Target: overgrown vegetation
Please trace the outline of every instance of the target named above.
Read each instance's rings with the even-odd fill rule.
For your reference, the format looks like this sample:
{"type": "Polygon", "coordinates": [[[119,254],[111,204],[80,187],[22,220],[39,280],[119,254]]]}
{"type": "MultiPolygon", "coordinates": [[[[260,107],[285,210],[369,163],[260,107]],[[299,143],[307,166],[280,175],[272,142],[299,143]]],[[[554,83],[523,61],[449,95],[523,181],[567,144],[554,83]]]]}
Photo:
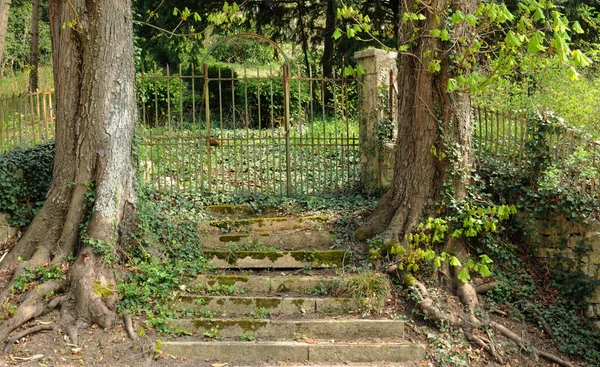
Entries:
{"type": "Polygon", "coordinates": [[[50,185],[54,160],[54,143],[50,142],[24,149],[18,148],[8,153],[0,155],[0,211],[9,214],[9,223],[20,228],[25,228],[31,221],[45,200],[50,185]]]}

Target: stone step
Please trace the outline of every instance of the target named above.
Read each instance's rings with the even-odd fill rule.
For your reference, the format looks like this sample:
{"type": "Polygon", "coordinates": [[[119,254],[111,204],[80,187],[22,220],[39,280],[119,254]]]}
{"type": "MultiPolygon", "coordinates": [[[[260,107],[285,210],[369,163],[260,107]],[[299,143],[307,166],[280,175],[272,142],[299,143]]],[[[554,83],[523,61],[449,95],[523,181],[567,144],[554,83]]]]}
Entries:
{"type": "Polygon", "coordinates": [[[291,292],[296,293],[306,293],[311,290],[324,290],[331,289],[342,281],[343,277],[327,276],[305,276],[265,275],[261,276],[251,275],[200,275],[187,287],[192,291],[199,288],[204,291],[215,288],[219,285],[228,286],[233,286],[237,290],[247,293],[262,293],[266,294],[291,292]]]}
{"type": "Polygon", "coordinates": [[[328,216],[306,216],[304,217],[262,217],[242,219],[229,219],[213,220],[207,223],[198,223],[198,230],[202,233],[224,233],[245,232],[268,233],[283,231],[314,230],[328,229],[328,216]]]}
{"type": "Polygon", "coordinates": [[[234,233],[203,233],[199,234],[199,239],[205,248],[224,249],[231,247],[239,249],[250,250],[269,248],[274,248],[280,250],[294,250],[327,249],[331,247],[333,243],[332,234],[327,230],[290,230],[286,231],[273,233],[269,232],[256,232],[234,233]]]}
{"type": "Polygon", "coordinates": [[[333,362],[337,363],[352,362],[360,362],[364,363],[385,361],[393,363],[398,362],[420,361],[425,358],[425,349],[422,345],[405,343],[361,343],[354,344],[325,342],[312,344],[300,342],[201,342],[190,341],[162,341],[155,349],[161,352],[172,355],[178,358],[184,358],[192,360],[213,361],[228,363],[239,362],[252,362],[256,363],[265,362],[333,362]]]}
{"type": "Polygon", "coordinates": [[[307,250],[285,251],[252,251],[206,250],[202,253],[209,261],[209,265],[213,266],[218,269],[263,269],[274,268],[299,269],[307,267],[318,268],[329,268],[342,267],[351,263],[352,254],[342,250],[313,251],[307,250]]]}
{"type": "Polygon", "coordinates": [[[233,318],[229,319],[193,319],[171,320],[168,324],[170,329],[184,331],[188,333],[201,335],[205,332],[209,332],[214,328],[218,329],[221,338],[237,338],[243,334],[253,336],[260,339],[289,339],[302,337],[320,339],[347,340],[389,338],[402,338],[404,333],[404,322],[400,320],[343,319],[270,320],[266,319],[233,318]]]}
{"type": "Polygon", "coordinates": [[[227,317],[235,315],[254,315],[258,318],[264,318],[266,314],[298,315],[318,313],[331,315],[346,313],[359,308],[356,302],[350,298],[315,298],[293,297],[253,297],[231,296],[184,296],[181,301],[184,304],[191,304],[208,310],[216,314],[221,317],[227,317]]]}

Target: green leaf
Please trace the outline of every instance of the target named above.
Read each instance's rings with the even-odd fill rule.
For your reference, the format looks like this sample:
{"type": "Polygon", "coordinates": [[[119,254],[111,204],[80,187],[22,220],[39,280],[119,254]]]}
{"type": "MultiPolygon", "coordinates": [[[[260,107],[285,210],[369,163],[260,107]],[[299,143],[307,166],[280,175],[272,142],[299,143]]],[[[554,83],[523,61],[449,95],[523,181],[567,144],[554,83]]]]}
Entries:
{"type": "Polygon", "coordinates": [[[452,256],[451,258],[450,256],[449,262],[451,266],[461,266],[461,262],[454,256],[452,256]]]}
{"type": "Polygon", "coordinates": [[[424,260],[429,261],[430,261],[436,257],[435,254],[436,253],[432,250],[427,250],[423,255],[424,260]]]}
{"type": "Polygon", "coordinates": [[[534,20],[537,21],[541,19],[545,19],[545,16],[541,8],[537,8],[537,9],[534,14],[534,20]]]}
{"type": "Polygon", "coordinates": [[[172,15],[177,16],[179,12],[178,8],[174,8],[172,15]]]}
{"type": "Polygon", "coordinates": [[[491,263],[493,263],[493,260],[486,255],[484,254],[482,255],[480,255],[480,260],[481,264],[485,265],[491,263]]]}
{"type": "Polygon", "coordinates": [[[452,237],[455,238],[460,238],[463,234],[463,230],[461,229],[457,229],[452,233],[452,237]]]}
{"type": "Polygon", "coordinates": [[[506,37],[506,44],[510,47],[517,47],[521,45],[521,42],[514,32],[512,30],[510,31],[509,31],[506,37]]]}
{"type": "Polygon", "coordinates": [[[464,283],[471,279],[469,272],[467,268],[463,268],[459,273],[457,276],[458,279],[464,283]]]}
{"type": "Polygon", "coordinates": [[[436,37],[440,37],[441,33],[442,32],[438,29],[432,29],[434,30],[430,30],[430,32],[431,36],[436,37]]]}
{"type": "Polygon", "coordinates": [[[576,67],[577,66],[582,67],[586,67],[590,65],[592,61],[579,50],[574,50],[572,53],[572,59],[576,67]]]}
{"type": "Polygon", "coordinates": [[[458,89],[458,84],[456,80],[457,79],[451,78],[450,77],[447,83],[447,92],[450,92],[454,91],[458,89]]]}
{"type": "Polygon", "coordinates": [[[428,65],[428,71],[432,72],[430,73],[435,73],[440,71],[441,69],[440,60],[434,59],[436,60],[431,60],[428,65]]]}
{"type": "Polygon", "coordinates": [[[469,269],[473,269],[475,265],[474,261],[471,259],[470,259],[466,262],[465,267],[469,269]]]}
{"type": "Polygon", "coordinates": [[[568,75],[570,80],[574,81],[578,79],[579,77],[579,75],[575,68],[571,66],[568,71],[568,75]]]}
{"type": "Polygon", "coordinates": [[[452,14],[452,15],[451,19],[453,24],[458,24],[463,21],[464,17],[463,13],[459,10],[452,14]]]}
{"type": "Polygon", "coordinates": [[[579,22],[577,21],[575,21],[572,26],[574,31],[579,34],[585,33],[581,26],[579,22]]]}
{"type": "Polygon", "coordinates": [[[441,258],[438,256],[437,258],[436,256],[433,262],[433,266],[436,268],[440,268],[441,266],[441,258]]]}
{"type": "Polygon", "coordinates": [[[478,270],[479,274],[483,277],[488,277],[492,274],[491,273],[487,265],[482,265],[478,270]]]}
{"type": "Polygon", "coordinates": [[[336,40],[340,38],[342,35],[342,33],[340,29],[338,28],[336,28],[333,34],[333,38],[336,40]]]}
{"type": "Polygon", "coordinates": [[[447,41],[451,38],[450,37],[448,30],[444,29],[443,29],[441,33],[441,40],[446,41],[447,41]]]}

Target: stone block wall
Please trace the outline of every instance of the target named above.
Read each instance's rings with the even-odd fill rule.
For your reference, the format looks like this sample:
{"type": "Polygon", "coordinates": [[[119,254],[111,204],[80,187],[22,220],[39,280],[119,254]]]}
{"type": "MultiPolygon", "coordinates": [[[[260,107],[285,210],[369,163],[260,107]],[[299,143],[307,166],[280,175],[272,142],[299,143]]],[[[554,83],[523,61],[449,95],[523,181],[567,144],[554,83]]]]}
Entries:
{"type": "MultiPolygon", "coordinates": [[[[587,224],[581,224],[568,220],[563,217],[558,217],[545,220],[537,220],[538,238],[534,239],[531,244],[537,247],[539,256],[547,261],[552,261],[554,254],[558,253],[567,258],[576,261],[576,265],[585,273],[590,276],[600,279],[600,223],[594,222],[587,224]]],[[[600,328],[600,287],[599,285],[587,300],[591,304],[588,308],[585,313],[587,317],[595,320],[595,324],[600,328]]]]}

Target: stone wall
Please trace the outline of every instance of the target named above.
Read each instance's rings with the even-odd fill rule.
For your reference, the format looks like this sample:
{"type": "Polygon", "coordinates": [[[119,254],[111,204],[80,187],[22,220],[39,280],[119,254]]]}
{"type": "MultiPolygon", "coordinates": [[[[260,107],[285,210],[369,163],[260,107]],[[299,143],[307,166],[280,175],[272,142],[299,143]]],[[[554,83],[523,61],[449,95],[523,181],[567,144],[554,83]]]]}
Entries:
{"type": "MultiPolygon", "coordinates": [[[[538,248],[539,257],[551,261],[556,253],[576,261],[577,266],[584,272],[590,276],[600,279],[600,223],[596,222],[588,224],[581,224],[570,221],[561,216],[553,219],[537,221],[538,231],[539,236],[530,242],[538,248]]],[[[586,299],[592,304],[586,311],[586,317],[594,319],[597,326],[600,328],[600,286],[586,299]]]]}

